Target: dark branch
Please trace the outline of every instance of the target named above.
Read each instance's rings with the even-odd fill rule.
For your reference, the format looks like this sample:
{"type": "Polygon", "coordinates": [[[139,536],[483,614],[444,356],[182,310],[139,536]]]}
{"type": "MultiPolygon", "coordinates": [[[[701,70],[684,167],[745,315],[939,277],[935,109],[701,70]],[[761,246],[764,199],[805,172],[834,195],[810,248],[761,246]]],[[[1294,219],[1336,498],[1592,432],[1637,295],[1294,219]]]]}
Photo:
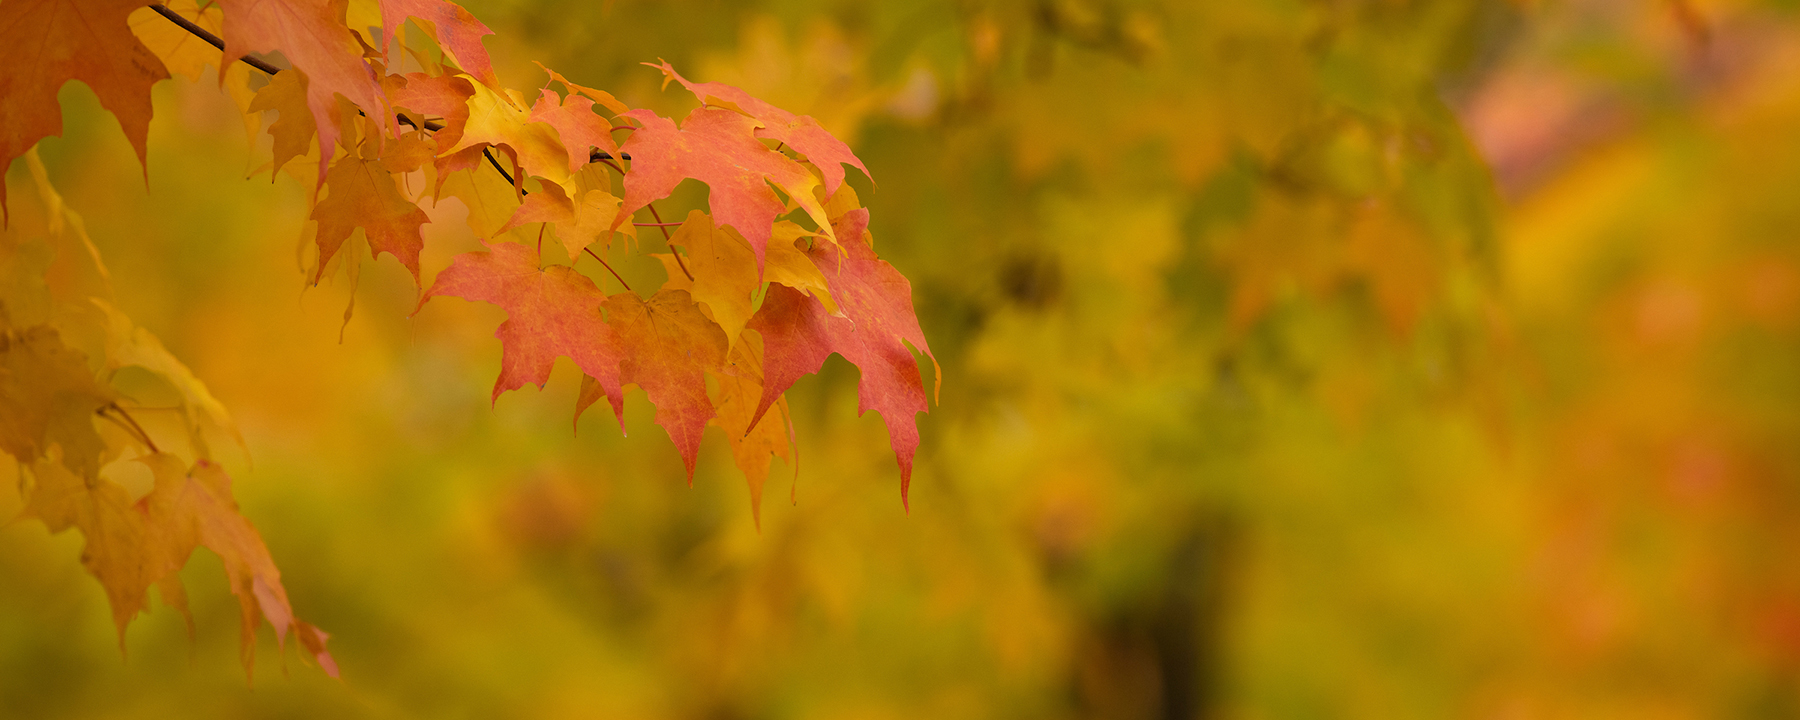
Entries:
{"type": "MultiPolygon", "coordinates": [[[[150,4],[149,8],[200,39],[223,51],[225,47],[224,41],[218,36],[161,4],[150,4]]],[[[279,74],[282,69],[261,59],[246,55],[238,60],[269,75],[279,74]]],[[[409,126],[433,132],[444,129],[444,124],[427,120],[417,123],[403,114],[396,113],[396,120],[409,126]]],[[[513,177],[502,167],[488,150],[484,149],[483,154],[509,184],[515,184],[513,177]]],[[[611,154],[598,150],[590,150],[589,162],[609,161],[614,158],[611,154]]],[[[621,159],[630,160],[629,154],[621,153],[621,159]]],[[[527,194],[521,187],[521,194],[527,194]]]]}
{"type": "MultiPolygon", "coordinates": [[[[223,51],[225,46],[222,39],[170,9],[166,6],[161,4],[152,4],[148,6],[155,12],[170,20],[190,33],[223,51]]],[[[280,69],[269,63],[260,59],[249,56],[244,56],[238,60],[271,75],[278,73],[280,69]]]]}
{"type": "MultiPolygon", "coordinates": [[[[505,170],[487,148],[482,149],[483,154],[495,170],[499,172],[509,185],[515,185],[514,177],[505,170]]],[[[519,190],[522,195],[528,195],[529,192],[520,187],[519,190]]]]}

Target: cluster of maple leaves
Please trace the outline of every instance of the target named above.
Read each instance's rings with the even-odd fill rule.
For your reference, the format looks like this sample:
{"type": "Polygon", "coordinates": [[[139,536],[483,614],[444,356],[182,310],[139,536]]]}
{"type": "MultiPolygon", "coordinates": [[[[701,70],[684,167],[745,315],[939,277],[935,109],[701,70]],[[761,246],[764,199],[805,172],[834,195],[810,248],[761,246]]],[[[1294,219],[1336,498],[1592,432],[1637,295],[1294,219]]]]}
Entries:
{"type": "MultiPolygon", "coordinates": [[[[928,408],[915,351],[932,356],[913,311],[908,280],[874,253],[867,212],[844,180],[846,164],[868,171],[847,146],[816,124],[721,83],[691,83],[666,63],[655,66],[702,104],[678,123],[552,72],[535,99],[501,86],[480,39],[492,31],[448,0],[176,0],[6,0],[0,3],[0,170],[62,128],[56,93],[70,79],[90,86],[144,161],[153,84],[174,72],[197,78],[211,64],[256,133],[263,111],[274,110],[272,172],[288,171],[311,189],[312,282],[353,260],[344,250],[360,228],[372,255],[391,254],[419,280],[424,204],[457,197],[487,250],[458,255],[420,297],[454,296],[504,307],[502,368],[493,393],[546,382],[556,357],[568,356],[585,375],[575,415],[604,398],[623,426],[623,395],[630,383],[644,390],[691,476],[706,425],[721,426],[757,505],[772,457],[788,457],[793,439],[783,393],[836,352],[860,368],[860,410],[876,409],[886,422],[900,470],[903,503],[918,439],[915,416],[928,408]],[[669,281],[646,297],[627,288],[611,295],[575,266],[586,256],[605,266],[604,251],[615,242],[635,247],[640,225],[664,231],[669,281]],[[709,186],[708,209],[666,224],[652,205],[690,177],[709,186]],[[406,46],[401,27],[410,17],[442,51],[406,46]],[[645,209],[656,222],[633,221],[645,209]]],[[[266,549],[230,498],[228,480],[207,455],[195,421],[193,464],[160,449],[129,413],[130,400],[107,386],[111,371],[134,362],[117,342],[90,353],[62,343],[68,322],[0,326],[0,446],[31,469],[27,512],[56,530],[77,526],[88,540],[86,566],[107,588],[121,633],[154,584],[173,605],[182,603],[175,572],[200,544],[221,554],[245,609],[246,663],[260,612],[283,635],[290,628],[333,675],[323,633],[294,618],[266,549]],[[154,472],[154,487],[139,498],[102,476],[101,465],[122,457],[139,459],[154,472]]],[[[189,390],[188,410],[226,417],[202,385],[150,337],[171,385],[189,390]]],[[[83,309],[85,299],[67,291],[57,307],[83,309]]],[[[13,285],[30,284],[29,272],[6,278],[13,285]]],[[[40,170],[40,193],[54,197],[40,170]]]]}

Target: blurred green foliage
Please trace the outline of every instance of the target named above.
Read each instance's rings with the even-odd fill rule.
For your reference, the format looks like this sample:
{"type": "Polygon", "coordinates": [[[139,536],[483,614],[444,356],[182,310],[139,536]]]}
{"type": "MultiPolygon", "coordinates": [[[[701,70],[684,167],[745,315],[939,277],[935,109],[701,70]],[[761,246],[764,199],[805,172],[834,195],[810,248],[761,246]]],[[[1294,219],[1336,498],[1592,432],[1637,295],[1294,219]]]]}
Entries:
{"type": "MultiPolygon", "coordinates": [[[[115,271],[120,304],[182,356],[240,418],[254,458],[231,467],[245,512],[263,531],[298,610],[332,633],[343,684],[300,666],[245,684],[234,658],[235,602],[222,592],[195,592],[196,637],[166,608],[133,625],[120,663],[102,593],[76,562],[81,540],[20,522],[0,529],[0,714],[9,717],[1378,717],[1791,717],[1800,712],[1800,570],[1788,558],[1800,503],[1800,252],[1800,134],[1800,25],[1785,2],[1134,2],[1091,0],[794,3],[495,0],[466,5],[498,32],[487,43],[509,85],[541,83],[534,61],[668,115],[692,105],[637,62],[666,57],[692,79],[725,82],[820,121],[855,147],[875,181],[852,175],[882,256],[906,274],[944,374],[942,404],[920,418],[924,439],[907,516],[880,421],[855,415],[855,369],[837,359],[791,392],[801,460],[774,473],[759,533],[721,437],[709,437],[693,489],[639,394],[627,405],[629,439],[592,420],[573,438],[566,424],[579,373],[560,365],[549,387],[484,402],[498,362],[494,308],[451,302],[414,318],[411,278],[389,258],[365,269],[354,319],[336,342],[348,286],[302,289],[293,254],[302,188],[241,179],[259,160],[210,81],[159,86],[146,190],[127,145],[84,87],[62,92],[70,129],[41,152],[115,271]]],[[[477,244],[448,206],[427,227],[426,274],[477,244]]],[[[218,588],[219,564],[202,554],[185,572],[193,588],[218,588]]],[[[646,258],[620,272],[653,288],[663,270],[646,258]]]]}

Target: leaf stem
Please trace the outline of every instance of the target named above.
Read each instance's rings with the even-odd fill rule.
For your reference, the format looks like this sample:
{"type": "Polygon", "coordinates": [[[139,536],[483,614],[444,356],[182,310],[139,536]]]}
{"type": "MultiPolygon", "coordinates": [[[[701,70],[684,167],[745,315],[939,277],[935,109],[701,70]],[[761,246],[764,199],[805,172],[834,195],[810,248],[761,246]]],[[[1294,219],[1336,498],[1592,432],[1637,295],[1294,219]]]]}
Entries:
{"type": "Polygon", "coordinates": [[[518,188],[521,195],[529,195],[529,191],[527,191],[521,186],[515,182],[513,176],[506,171],[492,154],[489,149],[484,147],[482,153],[496,171],[506,180],[508,184],[518,188]]]}
{"type": "MultiPolygon", "coordinates": [[[[184,29],[222,51],[226,49],[223,40],[204,28],[180,15],[162,3],[155,3],[148,6],[155,12],[173,22],[184,29]]],[[[238,60],[271,75],[281,72],[279,68],[263,60],[246,55],[238,60]]]]}
{"type": "Polygon", "coordinates": [[[583,251],[594,258],[618,280],[625,290],[630,291],[629,285],[623,279],[607,262],[589,248],[584,247],[583,251]]]}
{"type": "Polygon", "coordinates": [[[110,403],[97,410],[96,414],[118,425],[144,444],[153,453],[161,452],[148,434],[125,410],[115,403],[110,403]],[[118,415],[118,417],[108,414],[109,410],[118,415]]]}
{"type": "MultiPolygon", "coordinates": [[[[652,203],[645,203],[647,207],[658,222],[649,225],[658,227],[665,236],[665,241],[672,239],[667,227],[674,225],[679,225],[683,223],[664,223],[652,203]]],[[[695,281],[694,277],[685,265],[680,253],[671,244],[669,249],[678,266],[690,281],[695,281]]]]}

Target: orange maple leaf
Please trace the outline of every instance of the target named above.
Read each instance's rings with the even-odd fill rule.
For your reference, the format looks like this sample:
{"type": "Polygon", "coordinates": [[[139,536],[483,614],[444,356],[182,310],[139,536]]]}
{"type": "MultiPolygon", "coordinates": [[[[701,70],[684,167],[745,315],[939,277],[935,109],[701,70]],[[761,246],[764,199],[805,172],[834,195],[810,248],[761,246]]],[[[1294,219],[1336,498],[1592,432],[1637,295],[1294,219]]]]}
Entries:
{"type": "Polygon", "coordinates": [[[621,340],[603,319],[599,308],[607,299],[591,280],[566,266],[554,265],[539,270],[537,252],[520,244],[486,243],[488,250],[462,254],[453,259],[451,266],[440,273],[420,301],[420,307],[433,296],[447,295],[494,304],[507,310],[508,318],[495,333],[502,343],[502,369],[493,390],[493,398],[529,382],[543,387],[558,355],[570,357],[582,371],[599,382],[623,427],[620,364],[623,355],[621,340]]]}
{"type": "Polygon", "coordinates": [[[734,86],[716,82],[693,83],[683,77],[665,60],[661,65],[646,64],[665,72],[665,87],[669,79],[678,81],[704,104],[727,103],[758,121],[762,125],[755,130],[755,137],[777,140],[805,156],[819,168],[824,177],[827,197],[835,194],[845,175],[842,164],[853,165],[869,177],[869,171],[844,142],[829,133],[812,116],[798,115],[765,102],[734,86]]]}
{"type": "MultiPolygon", "coordinates": [[[[218,0],[223,12],[224,57],[234,60],[251,53],[281,52],[306,78],[306,103],[313,115],[320,143],[319,183],[323,183],[341,130],[333,117],[338,108],[333,94],[339,94],[371,116],[382,118],[378,125],[397,135],[397,127],[373,69],[364,61],[357,36],[345,26],[345,12],[348,0],[218,0]]],[[[220,79],[222,83],[230,62],[220,62],[220,79]]]]}
{"type": "MultiPolygon", "coordinates": [[[[102,106],[115,115],[142,163],[146,162],[147,125],[152,115],[150,88],[156,82],[170,77],[164,65],[130,30],[127,18],[133,10],[150,4],[150,0],[8,0],[0,6],[0,122],[0,176],[20,156],[46,136],[61,136],[62,120],[57,94],[68,80],[81,80],[93,90],[102,106]]],[[[5,213],[5,188],[0,185],[0,213],[5,213]]]]}
{"type": "Polygon", "coordinates": [[[373,257],[384,251],[393,255],[419,280],[418,258],[423,245],[420,227],[429,221],[429,217],[400,193],[393,177],[378,158],[347,156],[334,163],[326,180],[327,196],[315,206],[311,217],[319,222],[316,240],[320,255],[314,282],[321,280],[328,262],[336,253],[355,227],[363,227],[373,257]]]}
{"type": "Polygon", "coordinates": [[[638,384],[656,407],[656,422],[665,429],[681,454],[691,484],[702,434],[707,423],[714,417],[714,408],[706,392],[705,372],[721,367],[727,350],[726,337],[716,324],[706,318],[687,291],[664,289],[645,301],[629,291],[610,296],[605,305],[610,325],[628,350],[620,366],[621,380],[638,384]]]}
{"type": "Polygon", "coordinates": [[[764,146],[753,134],[757,121],[741,114],[723,109],[699,108],[688,115],[679,127],[671,120],[644,109],[623,113],[641,124],[619,148],[633,157],[631,169],[624,177],[624,195],[619,215],[612,221],[615,228],[652,201],[668,196],[683,179],[694,178],[709,185],[709,205],[716,223],[734,228],[747,239],[754,253],[759,278],[762,273],[766,248],[775,220],[787,207],[768,185],[772,183],[785,192],[823,227],[829,224],[824,209],[812,192],[819,181],[797,162],[764,146]]]}
{"type": "Polygon", "coordinates": [[[918,365],[905,342],[934,359],[917,321],[910,297],[910,283],[888,263],[879,260],[864,237],[868,212],[859,208],[843,215],[836,229],[846,252],[842,256],[822,244],[811,253],[843,315],[831,316],[818,299],[781,284],[771,284],[763,305],[747,326],[762,334],[765,345],[763,394],[750,425],[754,427],[778,397],[802,375],[816,373],[831,353],[840,354],[859,368],[859,413],[874,409],[884,418],[901,472],[903,504],[909,487],[913,457],[919,442],[915,415],[928,409],[918,365]]]}
{"type": "Polygon", "coordinates": [[[408,16],[429,22],[429,29],[442,48],[454,58],[461,69],[485,85],[497,91],[501,89],[489,57],[480,39],[494,32],[459,5],[443,0],[382,0],[381,7],[383,25],[381,43],[384,54],[391,44],[397,28],[408,16]]]}

